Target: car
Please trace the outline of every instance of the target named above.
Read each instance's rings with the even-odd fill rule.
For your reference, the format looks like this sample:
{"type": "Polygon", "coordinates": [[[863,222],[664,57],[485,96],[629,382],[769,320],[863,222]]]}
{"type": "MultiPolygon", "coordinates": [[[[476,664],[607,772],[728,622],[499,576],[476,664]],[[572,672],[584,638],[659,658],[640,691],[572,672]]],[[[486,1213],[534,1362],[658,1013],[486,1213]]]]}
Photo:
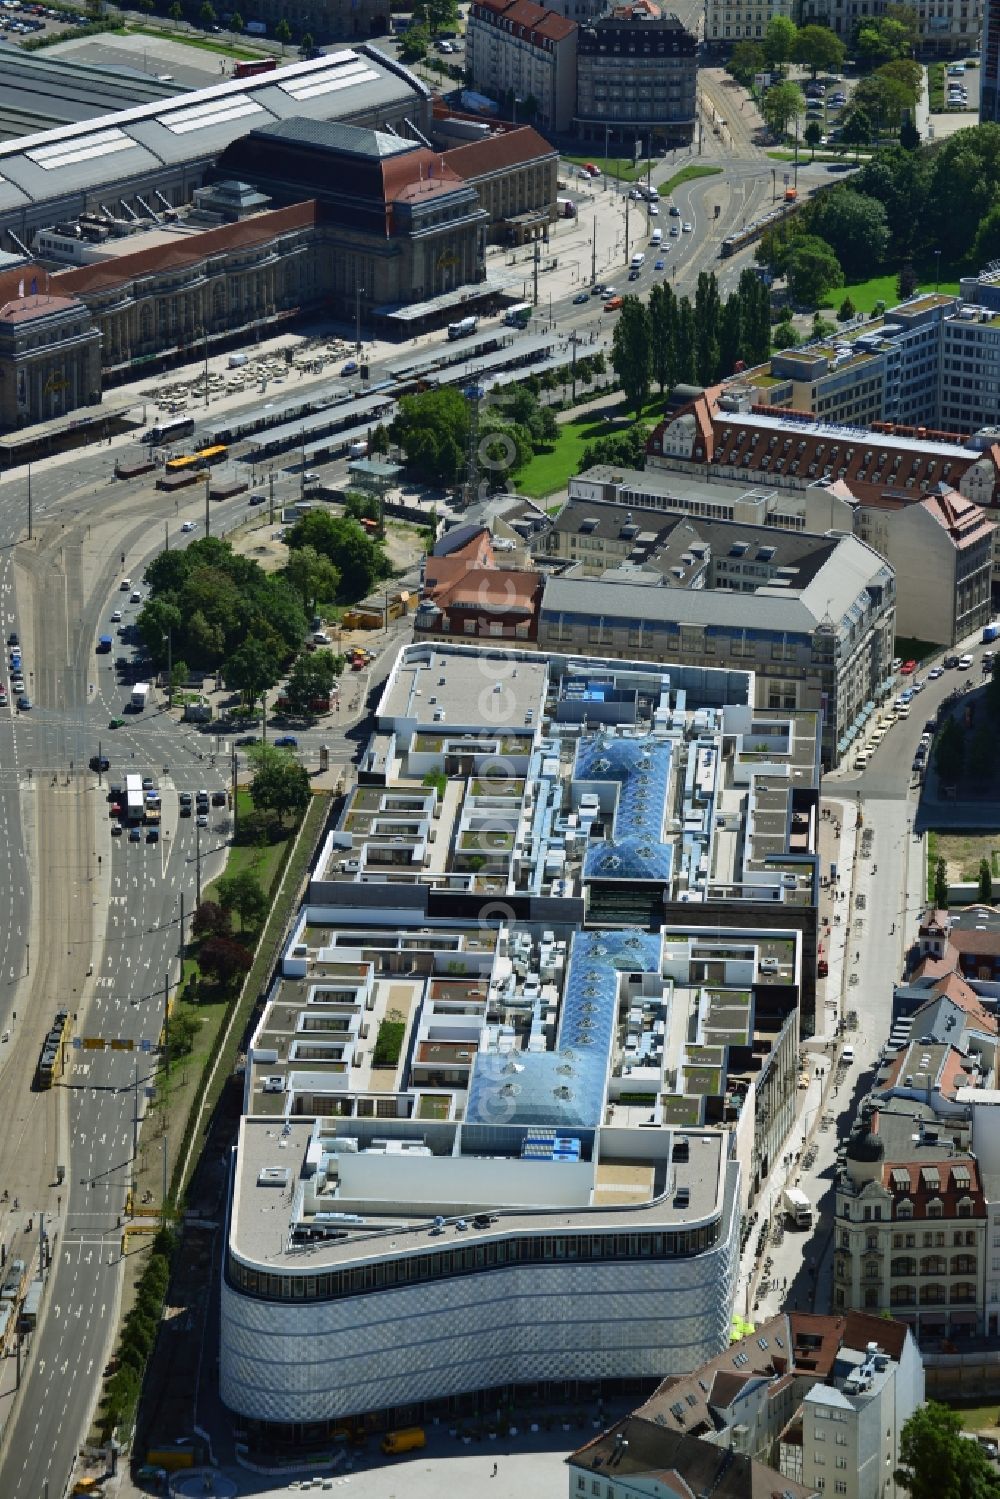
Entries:
{"type": "Polygon", "coordinates": [[[943,665],[945,669],[952,669],[958,666],[959,658],[957,654],[949,654],[943,658],[943,665]]]}
{"type": "MultiPolygon", "coordinates": [[[[302,477],[304,483],[311,484],[318,483],[320,478],[318,472],[312,471],[306,471],[302,477]]],[[[284,533],[281,533],[283,539],[284,533]]]]}
{"type": "Polygon", "coordinates": [[[111,831],[112,836],[121,836],[123,832],[123,828],[120,822],[117,821],[112,824],[111,831]]]}
{"type": "Polygon", "coordinates": [[[639,279],[641,272],[637,267],[630,269],[628,277],[629,281],[635,281],[639,279]]]}
{"type": "Polygon", "coordinates": [[[11,681],[12,689],[16,692],[24,691],[25,686],[25,681],[23,675],[20,671],[12,672],[11,681]]]}
{"type": "Polygon", "coordinates": [[[590,296],[604,296],[604,289],[603,285],[598,284],[591,287],[590,292],[590,296]]]}
{"type": "Polygon", "coordinates": [[[155,783],[152,776],[147,775],[142,777],[141,783],[143,791],[149,791],[155,789],[155,783]]]}
{"type": "Polygon", "coordinates": [[[810,115],[821,116],[824,111],[824,107],[823,103],[816,100],[810,100],[806,106],[806,113],[810,115]]]}
{"type": "Polygon", "coordinates": [[[912,675],[916,669],[916,664],[915,660],[910,659],[902,663],[899,669],[901,675],[912,675]]]}
{"type": "Polygon", "coordinates": [[[257,506],[265,503],[266,497],[261,491],[250,494],[248,502],[250,506],[257,506]]]}
{"type": "Polygon", "coordinates": [[[581,305],[587,303],[589,300],[589,296],[587,292],[583,291],[575,295],[572,300],[574,305],[581,305]]]}
{"type": "Polygon", "coordinates": [[[127,592],[131,590],[131,579],[125,576],[120,583],[120,591],[127,592]]]}
{"type": "Polygon", "coordinates": [[[678,224],[672,224],[669,231],[671,237],[679,237],[681,232],[678,224]]]}
{"type": "Polygon", "coordinates": [[[943,666],[937,665],[930,669],[927,675],[927,679],[930,681],[936,680],[943,675],[943,666]]]}
{"type": "Polygon", "coordinates": [[[846,96],[844,92],[839,89],[829,96],[828,102],[843,106],[846,102],[846,96]]]}
{"type": "Polygon", "coordinates": [[[611,284],[606,284],[603,289],[603,294],[606,298],[610,298],[616,295],[616,288],[611,284]]]}
{"type": "Polygon", "coordinates": [[[688,221],[684,221],[682,224],[682,229],[684,233],[692,233],[694,227],[692,223],[688,221]]]}
{"type": "Polygon", "coordinates": [[[924,690],[926,684],[924,679],[918,678],[914,678],[912,685],[912,689],[914,693],[918,693],[924,690]]]}
{"type": "Polygon", "coordinates": [[[110,623],[120,623],[122,620],[122,613],[120,609],[116,609],[111,612],[110,619],[110,623]]]}
{"type": "Polygon", "coordinates": [[[957,664],[958,669],[964,671],[969,669],[973,664],[973,657],[966,653],[959,658],[957,664]]]}
{"type": "Polygon", "coordinates": [[[677,205],[672,203],[669,207],[669,216],[676,218],[680,217],[680,211],[677,205]]]}
{"type": "Polygon", "coordinates": [[[181,791],[178,797],[180,805],[191,805],[193,799],[191,793],[187,791],[181,791]]]}
{"type": "Polygon", "coordinates": [[[102,773],[108,771],[110,767],[110,761],[108,757],[96,754],[90,757],[89,764],[91,770],[102,773]]]}
{"type": "Polygon", "coordinates": [[[223,790],[217,790],[212,793],[211,802],[213,806],[226,806],[227,802],[227,793],[223,790]]]}
{"type": "Polygon", "coordinates": [[[182,818],[190,818],[192,815],[192,807],[190,803],[182,803],[179,808],[179,816],[182,818]]]}
{"type": "Polygon", "coordinates": [[[199,806],[207,806],[209,801],[209,792],[205,789],[199,789],[196,795],[195,800],[199,806]]]}
{"type": "Polygon", "coordinates": [[[141,592],[137,589],[131,591],[130,596],[130,603],[138,603],[142,601],[142,597],[141,592]]]}
{"type": "Polygon", "coordinates": [[[200,811],[197,816],[196,823],[199,828],[207,828],[209,825],[209,818],[207,812],[200,811]]]}
{"type": "Polygon", "coordinates": [[[0,706],[6,706],[8,702],[8,696],[5,688],[0,687],[0,706]]]}
{"type": "Polygon", "coordinates": [[[275,747],[281,748],[294,749],[298,747],[298,741],[295,735],[282,735],[275,738],[274,743],[275,747]]]}
{"type": "Polygon", "coordinates": [[[359,364],[357,360],[353,359],[348,359],[341,368],[341,376],[349,376],[357,374],[359,370],[359,364]]]}
{"type": "Polygon", "coordinates": [[[659,206],[655,203],[648,203],[647,210],[649,216],[657,217],[659,214],[659,206]]]}
{"type": "Polygon", "coordinates": [[[195,528],[195,522],[188,520],[182,524],[181,531],[186,534],[192,532],[195,528]]]}
{"type": "Polygon", "coordinates": [[[159,830],[155,826],[148,829],[146,836],[146,842],[149,844],[159,842],[159,830]]]}
{"type": "Polygon", "coordinates": [[[109,804],[109,817],[115,819],[121,816],[122,808],[120,801],[116,800],[111,800],[109,804]]]}
{"type": "Polygon", "coordinates": [[[661,271],[665,268],[665,261],[662,257],[655,260],[654,265],[654,270],[661,271]]]}
{"type": "Polygon", "coordinates": [[[259,736],[252,734],[245,734],[235,740],[236,747],[245,747],[259,743],[259,736]]]}
{"type": "Polygon", "coordinates": [[[141,841],[141,828],[137,826],[134,826],[129,829],[129,841],[137,843],[141,841]]]}
{"type": "Polygon", "coordinates": [[[19,645],[19,637],[16,631],[12,631],[8,636],[7,643],[9,647],[15,647],[19,645]]]}

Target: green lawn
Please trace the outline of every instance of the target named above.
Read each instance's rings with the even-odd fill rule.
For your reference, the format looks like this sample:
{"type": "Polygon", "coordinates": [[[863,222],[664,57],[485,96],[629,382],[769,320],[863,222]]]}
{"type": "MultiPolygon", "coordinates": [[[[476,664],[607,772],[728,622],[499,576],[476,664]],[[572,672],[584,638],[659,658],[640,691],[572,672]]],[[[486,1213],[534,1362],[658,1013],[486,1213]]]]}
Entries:
{"type": "Polygon", "coordinates": [[[689,164],[677,172],[665,183],[660,185],[658,190],[661,196],[665,197],[685,182],[719,174],[723,171],[723,167],[711,165],[689,164]]]}
{"type": "Polygon", "coordinates": [[[648,163],[644,160],[637,162],[630,158],[607,158],[597,155],[567,156],[562,159],[577,165],[592,164],[596,166],[608,177],[630,182],[646,176],[648,163]]]}
{"type": "MultiPolygon", "coordinates": [[[[846,296],[850,297],[858,312],[871,313],[878,302],[884,302],[887,308],[897,304],[900,300],[897,289],[897,272],[874,277],[866,281],[837,288],[829,295],[824,307],[839,307],[846,296]]],[[[942,280],[939,289],[943,293],[957,296],[959,288],[957,280],[942,280]]],[[[919,289],[925,292],[934,290],[934,270],[920,280],[919,289]]]]}
{"type": "Polygon", "coordinates": [[[155,26],[135,25],[128,28],[130,32],[161,39],[167,39],[185,45],[212,52],[239,60],[256,61],[273,54],[254,50],[250,50],[182,31],[173,31],[155,26]]]}
{"type": "MultiPolygon", "coordinates": [[[[558,438],[552,448],[536,453],[526,467],[517,475],[516,481],[518,493],[534,498],[542,498],[566,488],[569,477],[578,472],[585,451],[595,440],[627,427],[632,419],[623,413],[611,420],[593,412],[560,426],[558,438]]],[[[648,402],[644,412],[644,420],[655,422],[663,415],[663,400],[657,398],[648,402]]]]}

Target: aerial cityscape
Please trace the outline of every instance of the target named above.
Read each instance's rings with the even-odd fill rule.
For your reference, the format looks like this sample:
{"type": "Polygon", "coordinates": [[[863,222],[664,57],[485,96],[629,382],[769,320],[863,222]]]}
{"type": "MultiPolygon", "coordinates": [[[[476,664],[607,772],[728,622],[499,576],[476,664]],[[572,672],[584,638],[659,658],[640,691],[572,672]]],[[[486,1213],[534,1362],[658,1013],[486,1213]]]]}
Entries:
{"type": "Polygon", "coordinates": [[[207,0],[0,2],[0,797],[7,853],[0,890],[0,1499],[270,1496],[344,1489],[369,1499],[491,1493],[525,1499],[1000,1499],[1000,5],[972,0],[678,0],[264,0],[243,14],[207,0]]]}

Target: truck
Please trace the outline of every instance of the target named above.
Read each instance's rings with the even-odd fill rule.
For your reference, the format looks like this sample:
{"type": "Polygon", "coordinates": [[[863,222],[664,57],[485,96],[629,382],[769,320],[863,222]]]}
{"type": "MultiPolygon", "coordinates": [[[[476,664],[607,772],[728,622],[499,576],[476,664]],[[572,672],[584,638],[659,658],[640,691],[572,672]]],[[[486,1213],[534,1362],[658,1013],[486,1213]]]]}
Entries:
{"type": "Polygon", "coordinates": [[[798,1187],[784,1188],[782,1201],[784,1211],[791,1225],[797,1228],[806,1229],[812,1227],[813,1217],[813,1211],[812,1206],[806,1194],[798,1187]]]}
{"type": "Polygon", "coordinates": [[[382,1440],[381,1447],[384,1454],[391,1455],[396,1455],[415,1450],[423,1449],[426,1444],[426,1436],[422,1427],[409,1427],[388,1431],[382,1440]]]}
{"type": "Polygon", "coordinates": [[[559,217],[570,219],[576,218],[577,214],[577,209],[575,201],[569,197],[561,196],[557,198],[557,208],[559,217]]]}
{"type": "Polygon", "coordinates": [[[96,650],[98,654],[109,654],[112,650],[113,640],[110,635],[103,634],[98,637],[96,650]]]}
{"type": "MultiPolygon", "coordinates": [[[[277,58],[272,57],[252,60],[237,61],[234,66],[232,76],[236,79],[246,78],[273,71],[277,68],[277,58]]],[[[250,32],[251,26],[247,26],[246,30],[250,32]]],[[[262,27],[262,33],[267,29],[262,27]]]]}
{"type": "Polygon", "coordinates": [[[455,340],[475,333],[478,326],[478,316],[468,316],[448,325],[448,340],[455,340]]]}
{"type": "Polygon", "coordinates": [[[983,627],[982,639],[983,643],[991,643],[996,641],[1000,635],[1000,625],[994,624],[989,624],[983,627]]]}
{"type": "Polygon", "coordinates": [[[127,822],[131,824],[141,823],[144,813],[144,796],[141,776],[137,774],[127,774],[126,779],[126,801],[125,810],[127,822]]]}
{"type": "Polygon", "coordinates": [[[139,682],[134,685],[131,696],[131,707],[134,711],[139,712],[143,711],[148,702],[150,690],[150,684],[146,682],[139,682]]]}

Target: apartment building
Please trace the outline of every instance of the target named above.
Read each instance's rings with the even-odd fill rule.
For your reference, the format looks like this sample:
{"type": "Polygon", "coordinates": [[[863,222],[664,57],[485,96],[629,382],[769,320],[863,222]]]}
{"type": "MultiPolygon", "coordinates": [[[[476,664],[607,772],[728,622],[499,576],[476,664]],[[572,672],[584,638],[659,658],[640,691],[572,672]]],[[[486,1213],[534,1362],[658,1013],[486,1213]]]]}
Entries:
{"type": "MultiPolygon", "coordinates": [[[[977,50],[984,11],[982,0],[916,0],[912,7],[915,17],[919,52],[933,55],[953,57],[977,50]]],[[[868,16],[880,16],[886,12],[885,0],[802,0],[799,24],[816,23],[828,25],[846,42],[850,42],[858,23],[868,16]]]]}
{"type": "Polygon", "coordinates": [[[585,546],[605,547],[598,525],[587,529],[586,506],[573,500],[572,524],[580,523],[574,546],[569,520],[558,544],[577,556],[577,567],[545,581],[537,637],[542,648],[682,661],[688,664],[753,670],[757,707],[823,710],[822,753],[825,765],[835,766],[891,688],[896,586],[891,567],[869,547],[854,537],[806,536],[748,527],[683,520],[671,531],[661,566],[655,556],[643,566],[629,564],[589,577],[585,546]]]}
{"type": "Polygon", "coordinates": [[[993,574],[996,524],[981,507],[943,485],[938,492],[912,502],[887,498],[862,504],[856,512],[855,533],[889,561],[897,578],[896,627],[900,635],[950,646],[979,631],[992,618],[991,585],[993,574]],[[927,578],[934,578],[934,588],[926,588],[927,578]]]}
{"type": "Polygon", "coordinates": [[[489,531],[483,527],[461,527],[443,536],[425,562],[421,600],[414,614],[415,638],[422,639],[432,634],[482,637],[523,641],[536,639],[538,610],[542,591],[542,577],[535,569],[504,566],[489,531]]]}
{"type": "Polygon", "coordinates": [[[834,1270],[834,1309],[887,1310],[913,1328],[917,1337],[958,1339],[982,1333],[988,1213],[978,1160],[966,1149],[956,1147],[952,1130],[941,1123],[931,1107],[909,1098],[880,1109],[868,1100],[847,1142],[845,1168],[836,1185],[836,1236],[834,1270]]]}
{"type": "Polygon", "coordinates": [[[697,38],[687,31],[675,15],[663,15],[652,0],[635,0],[629,4],[615,6],[607,15],[580,26],[578,41],[576,129],[582,138],[604,143],[607,126],[628,147],[638,140],[644,153],[691,144],[694,137],[696,114],[697,38]]]}
{"type": "Polygon", "coordinates": [[[648,1401],[569,1456],[569,1499],[591,1496],[596,1473],[620,1499],[663,1494],[655,1482],[667,1470],[678,1473],[692,1493],[716,1494],[712,1474],[721,1479],[742,1463],[740,1495],[782,1496],[804,1492],[818,1496],[847,1495],[849,1499],[898,1499],[894,1478],[902,1427],[923,1401],[924,1383],[920,1356],[912,1336],[903,1324],[853,1312],[838,1316],[794,1313],[779,1313],[690,1373],[665,1379],[648,1401]],[[709,1454],[729,1460],[717,1471],[709,1454]],[[754,1464],[771,1465],[765,1472],[755,1471],[754,1464]],[[691,1444],[708,1450],[700,1458],[691,1444]]]}
{"type": "Polygon", "coordinates": [[[983,19],[980,58],[980,123],[1000,121],[1000,0],[985,0],[982,10],[983,19]]]}
{"type": "Polygon", "coordinates": [[[740,40],[762,41],[771,18],[778,15],[797,21],[797,8],[788,0],[707,0],[705,11],[705,39],[708,49],[715,53],[728,52],[740,40]]]}
{"type": "Polygon", "coordinates": [[[335,1431],[491,1412],[519,1394],[581,1399],[700,1365],[728,1348],[742,1216],[755,1191],[742,1163],[764,1171],[794,1120],[799,1031],[810,1015],[817,895],[818,745],[816,716],[754,710],[747,673],[424,644],[404,648],[390,672],[353,788],[321,849],[276,978],[249,1044],[221,1294],[220,1390],[253,1454],[324,1449],[335,1431]]]}
{"type": "Polygon", "coordinates": [[[559,133],[570,129],[576,105],[577,48],[578,26],[559,12],[525,0],[473,0],[468,16],[466,35],[466,57],[474,85],[502,101],[534,102],[534,120],[543,130],[559,133]]]}

